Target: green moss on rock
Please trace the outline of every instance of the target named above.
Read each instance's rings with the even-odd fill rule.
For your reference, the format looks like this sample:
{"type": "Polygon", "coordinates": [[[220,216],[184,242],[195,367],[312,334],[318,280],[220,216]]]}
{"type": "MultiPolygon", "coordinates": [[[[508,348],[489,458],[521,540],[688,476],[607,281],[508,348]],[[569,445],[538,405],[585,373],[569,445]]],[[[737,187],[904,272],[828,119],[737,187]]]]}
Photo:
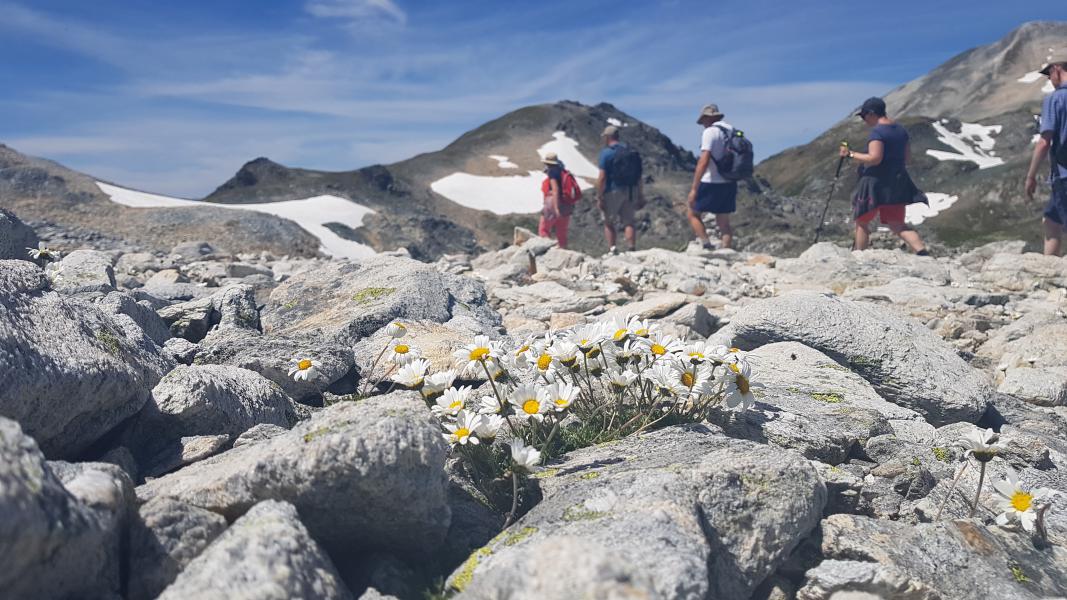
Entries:
{"type": "Polygon", "coordinates": [[[361,289],[354,294],[352,300],[359,304],[367,304],[388,296],[395,292],[397,288],[373,287],[361,289]]]}

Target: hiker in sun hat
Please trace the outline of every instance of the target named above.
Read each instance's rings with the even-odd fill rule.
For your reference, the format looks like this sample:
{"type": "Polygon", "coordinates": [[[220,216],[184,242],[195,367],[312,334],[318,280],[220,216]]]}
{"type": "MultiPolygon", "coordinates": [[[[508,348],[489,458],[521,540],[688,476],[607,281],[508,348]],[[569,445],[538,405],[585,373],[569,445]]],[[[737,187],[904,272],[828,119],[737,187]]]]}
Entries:
{"type": "Polygon", "coordinates": [[[619,139],[619,127],[610,125],[601,132],[604,145],[599,157],[599,171],[596,189],[597,205],[603,216],[605,234],[611,254],[617,254],[616,237],[618,228],[622,227],[628,250],[633,251],[636,246],[635,213],[638,208],[644,204],[643,199],[642,163],[639,153],[619,139]]]}
{"type": "Polygon", "coordinates": [[[849,158],[859,163],[859,181],[852,197],[853,217],[855,221],[855,232],[854,251],[868,248],[870,235],[869,226],[876,215],[895,234],[903,240],[919,255],[925,256],[929,255],[918,233],[905,224],[906,205],[919,202],[928,203],[926,196],[915,185],[907,171],[906,165],[910,158],[909,136],[906,129],[887,116],[886,104],[881,98],[873,97],[866,100],[856,114],[871,130],[868,143],[867,152],[854,152],[845,145],[840,147],[840,156],[849,158]]]}
{"type": "Polygon", "coordinates": [[[703,213],[713,213],[721,236],[721,248],[732,248],[733,234],[729,215],[735,212],[738,186],[736,181],[727,180],[719,171],[719,164],[728,152],[728,144],[735,128],[724,121],[724,115],[716,104],[708,104],[701,109],[696,122],[703,127],[700,149],[701,153],[695,169],[691,188],[687,198],[688,218],[696,239],[703,249],[711,249],[711,245],[702,217],[703,213]]]}
{"type": "Polygon", "coordinates": [[[566,168],[555,152],[548,152],[542,159],[546,176],[542,184],[543,207],[539,225],[538,235],[542,237],[554,237],[562,249],[567,248],[569,223],[575,204],[581,199],[581,191],[574,176],[566,168]]]}
{"type": "Polygon", "coordinates": [[[1037,173],[1046,157],[1050,158],[1052,194],[1043,214],[1044,250],[1045,255],[1059,255],[1064,227],[1067,223],[1067,48],[1049,54],[1045,64],[1039,69],[1040,73],[1048,77],[1055,89],[1045,97],[1039,124],[1040,136],[1035,145],[1025,183],[1025,190],[1028,197],[1032,199],[1037,187],[1037,173]]]}

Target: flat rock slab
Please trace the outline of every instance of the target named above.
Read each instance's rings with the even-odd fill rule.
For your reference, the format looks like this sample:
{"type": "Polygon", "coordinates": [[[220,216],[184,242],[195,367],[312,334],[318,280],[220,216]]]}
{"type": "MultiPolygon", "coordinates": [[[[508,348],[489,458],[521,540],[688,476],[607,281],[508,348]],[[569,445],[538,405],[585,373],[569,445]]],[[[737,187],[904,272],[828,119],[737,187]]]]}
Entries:
{"type": "Polygon", "coordinates": [[[295,507],[287,502],[265,501],[254,506],[187,566],[158,598],[163,600],[255,598],[265,600],[287,600],[291,598],[305,598],[346,600],[352,597],[329,557],[310,535],[300,520],[295,507]]]}
{"type": "Polygon", "coordinates": [[[591,597],[707,598],[746,598],[773,572],[818,522],[826,499],[826,490],[812,466],[799,455],[723,436],[706,425],[678,426],[571,453],[538,478],[545,498],[501,535],[475,553],[450,577],[450,585],[462,591],[460,598],[564,599],[591,597]]]}
{"type": "Polygon", "coordinates": [[[919,413],[932,424],[939,425],[960,421],[975,422],[983,415],[995,392],[989,377],[969,365],[939,337],[920,324],[875,306],[814,292],[792,292],[782,296],[751,303],[737,312],[729,325],[711,339],[747,349],[781,341],[796,341],[818,350],[865,378],[885,400],[919,413]]]}
{"type": "MultiPolygon", "coordinates": [[[[964,520],[914,525],[851,515],[840,514],[829,517],[822,522],[822,554],[826,559],[868,562],[886,570],[895,578],[906,577],[912,589],[931,590],[942,598],[1008,598],[1021,600],[1067,595],[1067,550],[1059,546],[1042,549],[1035,548],[1028,535],[994,526],[987,527],[970,520],[964,520]]],[[[861,583],[850,587],[838,584],[833,591],[864,591],[862,582],[872,577],[859,571],[854,577],[861,583]]],[[[807,588],[812,588],[827,580],[827,574],[813,573],[807,588]]],[[[798,598],[821,598],[825,596],[801,589],[798,598]]]]}
{"type": "Polygon", "coordinates": [[[431,266],[414,260],[387,256],[379,256],[354,263],[336,261],[325,263],[319,268],[296,273],[273,290],[262,316],[264,332],[284,335],[315,334],[349,346],[396,320],[427,320],[443,323],[456,316],[467,315],[490,326],[500,325],[500,316],[488,306],[484,285],[470,278],[439,272],[431,266]]]}
{"type": "Polygon", "coordinates": [[[0,380],[3,390],[0,396],[0,415],[17,420],[29,436],[33,436],[49,458],[63,458],[76,455],[143,406],[150,392],[170,364],[158,354],[158,348],[137,328],[127,331],[108,314],[91,303],[50,291],[43,272],[27,261],[0,261],[0,380]]]}
{"type": "Polygon", "coordinates": [[[136,491],[141,501],[165,496],[216,512],[234,520],[259,501],[272,499],[294,503],[315,539],[329,546],[343,547],[348,551],[383,549],[416,554],[426,553],[443,539],[448,527],[447,478],[443,468],[447,448],[437,425],[416,393],[398,392],[358,402],[346,401],[330,406],[286,433],[248,445],[237,447],[140,486],[136,491]]]}

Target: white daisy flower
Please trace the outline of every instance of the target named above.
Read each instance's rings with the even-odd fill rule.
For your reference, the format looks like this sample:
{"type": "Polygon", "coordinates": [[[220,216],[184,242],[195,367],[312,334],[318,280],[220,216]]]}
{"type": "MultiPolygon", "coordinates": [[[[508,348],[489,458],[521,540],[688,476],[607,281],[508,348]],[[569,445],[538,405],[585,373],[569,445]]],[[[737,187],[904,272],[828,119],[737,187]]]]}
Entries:
{"type": "Polygon", "coordinates": [[[763,388],[762,384],[751,382],[751,367],[746,361],[739,359],[726,362],[727,385],[724,394],[724,400],[727,407],[732,408],[739,406],[745,411],[755,403],[755,397],[751,390],[763,388]]]}
{"type": "Polygon", "coordinates": [[[399,343],[393,343],[391,350],[391,360],[397,365],[403,366],[420,357],[420,351],[416,348],[407,344],[399,343]]]}
{"type": "Polygon", "coordinates": [[[686,346],[682,352],[684,357],[690,362],[694,364],[701,364],[710,360],[716,357],[715,347],[705,341],[695,341],[686,346]]]}
{"type": "Polygon", "coordinates": [[[481,439],[488,440],[495,439],[505,424],[505,418],[497,414],[483,415],[480,423],[475,430],[476,435],[481,439]]]}
{"type": "Polygon", "coordinates": [[[628,324],[628,328],[632,335],[641,338],[647,338],[658,331],[658,325],[654,325],[650,321],[640,319],[636,317],[632,317],[628,324]]]}
{"type": "Polygon", "coordinates": [[[994,483],[993,487],[1000,497],[995,499],[1000,513],[996,518],[996,524],[1003,526],[1018,521],[1027,532],[1032,532],[1035,527],[1038,505],[1057,492],[1044,488],[1028,488],[1021,483],[1015,471],[1009,467],[1007,474],[1007,480],[1002,480],[994,483]]]}
{"type": "Polygon", "coordinates": [[[628,370],[613,370],[608,372],[608,383],[614,393],[621,393],[631,385],[636,380],[637,375],[628,370]]]}
{"type": "Polygon", "coordinates": [[[741,350],[735,347],[729,347],[722,345],[711,347],[708,351],[707,357],[713,361],[719,363],[723,363],[728,361],[742,358],[744,354],[741,350]]]}
{"type": "Polygon", "coordinates": [[[603,323],[592,323],[583,326],[575,330],[569,337],[569,341],[577,346],[582,353],[588,354],[594,350],[598,350],[597,346],[606,339],[606,335],[603,323]]]}
{"type": "Polygon", "coordinates": [[[465,409],[472,391],[471,386],[464,386],[460,388],[451,387],[445,390],[443,394],[437,399],[431,409],[433,413],[439,417],[446,416],[454,416],[465,409]]]}
{"type": "Polygon", "coordinates": [[[578,396],[580,391],[578,387],[568,383],[555,383],[547,387],[546,394],[552,408],[558,412],[563,411],[570,407],[578,396]]]}
{"type": "Polygon", "coordinates": [[[27,248],[28,255],[35,260],[52,261],[56,261],[60,259],[61,255],[59,251],[48,248],[44,242],[39,242],[38,248],[27,248]]]}
{"type": "Polygon", "coordinates": [[[399,339],[403,337],[407,334],[407,327],[403,323],[397,322],[391,322],[385,329],[386,335],[393,339],[399,339]]]}
{"type": "Polygon", "coordinates": [[[610,340],[619,344],[623,343],[630,338],[633,334],[629,327],[631,319],[627,317],[617,317],[607,323],[605,329],[605,333],[610,340]]]}
{"type": "Polygon", "coordinates": [[[416,359],[400,368],[400,369],[392,378],[395,382],[410,389],[416,389],[422,386],[424,382],[425,376],[430,367],[429,361],[422,359],[416,359]]]}
{"type": "Polygon", "coordinates": [[[647,337],[641,338],[654,360],[667,355],[680,351],[682,348],[682,344],[669,335],[662,335],[658,333],[652,333],[647,337]]]}
{"type": "Polygon", "coordinates": [[[552,358],[565,367],[570,368],[576,363],[578,354],[580,350],[578,346],[572,342],[566,341],[560,341],[553,345],[550,350],[552,358]]]}
{"type": "Polygon", "coordinates": [[[293,378],[296,381],[305,381],[314,380],[318,373],[319,366],[317,362],[307,358],[294,360],[291,364],[291,367],[288,372],[288,376],[293,378]]]}
{"type": "Polygon", "coordinates": [[[478,445],[480,441],[475,432],[482,423],[482,416],[462,410],[457,416],[455,423],[444,423],[443,425],[448,432],[445,436],[446,441],[453,445],[459,444],[464,445],[469,444],[474,445],[478,445]]]}
{"type": "Polygon", "coordinates": [[[495,396],[483,396],[479,401],[479,405],[478,412],[484,415],[499,414],[501,411],[501,407],[499,402],[495,396]]]}
{"type": "Polygon", "coordinates": [[[989,428],[984,431],[979,428],[975,427],[972,431],[968,432],[961,441],[962,447],[966,449],[967,453],[972,455],[978,460],[982,462],[989,462],[1000,452],[1004,450],[1004,444],[1000,442],[998,434],[989,428]]]}
{"type": "Polygon", "coordinates": [[[700,396],[709,392],[711,384],[711,370],[704,365],[700,364],[694,364],[688,361],[679,361],[672,365],[678,382],[687,390],[687,393],[693,396],[700,396]]]}
{"type": "Polygon", "coordinates": [[[447,370],[425,377],[421,391],[422,395],[427,398],[434,398],[452,385],[457,375],[456,370],[447,370]]]}
{"type": "Polygon", "coordinates": [[[541,458],[541,453],[537,450],[531,447],[526,446],[521,439],[512,439],[510,447],[513,467],[516,471],[527,473],[534,473],[542,469],[539,465],[541,458]]]}
{"type": "Polygon", "coordinates": [[[483,371],[482,364],[494,358],[494,350],[498,350],[491,343],[488,337],[483,335],[478,335],[472,344],[467,345],[453,353],[456,360],[457,367],[467,376],[472,376],[483,371]]]}
{"type": "Polygon", "coordinates": [[[544,391],[531,384],[524,384],[517,387],[511,394],[509,400],[514,407],[516,413],[521,417],[532,419],[539,422],[542,421],[546,412],[551,409],[551,403],[544,391]]]}
{"type": "Polygon", "coordinates": [[[673,397],[681,395],[687,395],[689,391],[680,381],[674,368],[668,363],[664,362],[652,366],[650,373],[650,378],[658,394],[662,396],[673,397]]]}

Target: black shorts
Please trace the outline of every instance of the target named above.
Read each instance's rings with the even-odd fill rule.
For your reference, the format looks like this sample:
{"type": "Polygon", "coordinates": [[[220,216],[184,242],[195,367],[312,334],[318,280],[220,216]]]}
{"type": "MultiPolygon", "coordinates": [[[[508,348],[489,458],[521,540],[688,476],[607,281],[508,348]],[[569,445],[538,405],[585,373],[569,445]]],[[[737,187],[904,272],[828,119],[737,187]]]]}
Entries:
{"type": "Polygon", "coordinates": [[[711,183],[701,182],[698,188],[695,204],[695,211],[700,213],[709,212],[715,214],[724,214],[736,212],[737,183],[711,183]]]}
{"type": "Polygon", "coordinates": [[[1044,217],[1058,224],[1063,225],[1067,224],[1067,179],[1057,178],[1052,181],[1052,192],[1051,197],[1044,211],[1044,217]]]}

